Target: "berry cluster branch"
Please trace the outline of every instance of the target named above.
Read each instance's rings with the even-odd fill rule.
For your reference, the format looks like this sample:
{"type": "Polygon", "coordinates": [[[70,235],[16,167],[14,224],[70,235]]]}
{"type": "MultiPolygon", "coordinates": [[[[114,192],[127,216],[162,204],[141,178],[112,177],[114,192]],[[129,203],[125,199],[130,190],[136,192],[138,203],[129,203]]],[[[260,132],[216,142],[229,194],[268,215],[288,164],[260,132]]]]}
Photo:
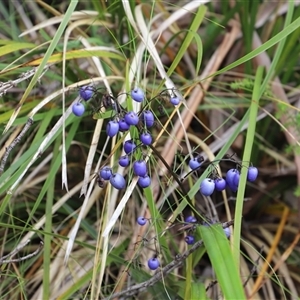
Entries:
{"type": "Polygon", "coordinates": [[[31,118],[29,118],[26,123],[19,135],[15,138],[13,142],[7,147],[3,157],[1,161],[0,170],[0,174],[4,171],[5,165],[8,157],[10,153],[17,144],[20,143],[20,142],[22,138],[29,129],[33,123],[33,119],[31,118]]]}
{"type": "Polygon", "coordinates": [[[43,243],[44,242],[40,241],[40,244],[37,249],[33,252],[25,256],[19,258],[13,259],[12,257],[14,256],[22,250],[30,241],[30,239],[23,244],[18,245],[14,250],[7,255],[4,256],[0,258],[0,265],[5,264],[19,262],[26,260],[35,256],[40,252],[43,247],[43,243]],[[10,259],[6,259],[9,257],[11,257],[10,259]]]}
{"type": "MultiPolygon", "coordinates": [[[[114,294],[108,297],[103,299],[104,300],[108,300],[120,297],[129,297],[134,295],[145,290],[149,287],[153,286],[156,282],[161,281],[163,276],[165,276],[172,272],[174,269],[180,267],[187,258],[190,255],[203,245],[203,240],[198,240],[190,249],[186,250],[183,254],[177,254],[174,260],[172,261],[164,267],[158,272],[148,280],[142,283],[136,284],[125,290],[114,294]]],[[[221,227],[226,228],[232,225],[233,225],[234,221],[232,219],[231,221],[223,223],[221,227]]]]}

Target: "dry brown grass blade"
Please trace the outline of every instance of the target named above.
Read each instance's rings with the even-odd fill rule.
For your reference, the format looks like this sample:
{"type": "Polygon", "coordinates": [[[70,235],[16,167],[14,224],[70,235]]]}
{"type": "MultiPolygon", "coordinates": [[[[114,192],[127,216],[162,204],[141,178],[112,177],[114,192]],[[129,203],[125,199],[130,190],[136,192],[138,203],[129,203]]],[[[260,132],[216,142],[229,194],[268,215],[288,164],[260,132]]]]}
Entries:
{"type": "MultiPolygon", "coordinates": [[[[224,38],[222,42],[211,58],[201,76],[201,78],[205,78],[209,76],[202,84],[202,88],[197,85],[192,92],[187,103],[187,107],[183,110],[182,114],[182,118],[183,126],[179,119],[176,123],[170,136],[176,137],[176,140],[170,139],[167,142],[162,153],[162,155],[170,166],[175,156],[177,142],[175,141],[180,141],[183,137],[184,133],[184,128],[188,128],[191,121],[197,108],[201,102],[212,81],[214,77],[209,75],[211,75],[217,71],[238,36],[240,32],[239,28],[237,23],[233,23],[231,31],[225,34],[224,38]]],[[[164,175],[166,171],[166,167],[160,162],[158,168],[160,175],[164,175]]]]}
{"type": "MultiPolygon", "coordinates": [[[[294,146],[296,143],[295,139],[292,138],[292,136],[297,136],[296,131],[297,133],[297,128],[289,123],[288,117],[290,119],[290,114],[282,114],[280,121],[285,124],[287,129],[291,134],[285,131],[284,132],[286,139],[290,146],[294,146]]],[[[289,104],[288,98],[280,81],[277,76],[272,83],[272,92],[280,99],[287,104],[289,104]]],[[[258,65],[262,65],[269,69],[271,65],[271,60],[266,52],[262,52],[255,58],[258,65]]],[[[300,185],[300,156],[294,150],[294,161],[296,166],[297,174],[297,184],[300,185]]],[[[253,38],[253,47],[254,49],[262,45],[262,41],[261,41],[259,36],[255,31],[253,38]]],[[[298,218],[299,222],[298,227],[300,230],[300,199],[298,196],[298,218]]]]}
{"type": "Polygon", "coordinates": [[[289,213],[289,209],[286,205],[282,214],[281,220],[279,225],[274,239],[269,252],[261,270],[255,283],[251,294],[250,299],[254,296],[262,285],[265,273],[266,273],[269,266],[272,260],[272,258],[276,250],[283,233],[284,229],[284,225],[285,225],[288,219],[289,213]]]}

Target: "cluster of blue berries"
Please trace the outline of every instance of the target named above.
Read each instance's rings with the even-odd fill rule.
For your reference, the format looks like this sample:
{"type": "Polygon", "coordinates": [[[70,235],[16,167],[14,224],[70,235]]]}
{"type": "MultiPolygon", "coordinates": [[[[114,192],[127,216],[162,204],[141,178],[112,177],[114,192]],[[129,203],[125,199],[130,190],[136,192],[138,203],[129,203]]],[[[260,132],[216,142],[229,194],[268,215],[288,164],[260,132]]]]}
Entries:
{"type": "MultiPolygon", "coordinates": [[[[184,222],[184,226],[188,233],[185,237],[184,239],[187,244],[188,245],[192,245],[195,243],[196,239],[194,235],[192,233],[195,229],[196,227],[194,226],[199,225],[199,224],[197,220],[194,216],[190,215],[185,218],[184,222]]],[[[160,263],[157,257],[157,255],[152,256],[148,261],[148,265],[149,269],[154,270],[156,270],[160,265],[160,263]]],[[[144,217],[141,216],[137,218],[137,221],[138,225],[143,226],[148,222],[148,219],[144,217]]],[[[230,228],[226,227],[225,229],[224,227],[224,232],[227,238],[229,238],[231,234],[230,228]]],[[[213,223],[209,223],[205,223],[201,225],[205,226],[209,226],[213,223]]]]}
{"type": "MultiPolygon", "coordinates": [[[[107,122],[106,129],[107,136],[112,137],[116,136],[119,133],[125,133],[132,127],[136,127],[138,134],[138,138],[125,141],[123,147],[125,155],[120,156],[118,162],[121,167],[127,167],[132,166],[132,168],[134,175],[138,176],[138,184],[141,188],[145,188],[149,187],[151,183],[151,179],[148,173],[148,169],[146,161],[143,158],[143,153],[136,151],[142,147],[147,147],[151,145],[153,140],[151,133],[149,131],[151,127],[155,125],[155,118],[153,113],[149,108],[150,106],[148,101],[139,113],[132,111],[128,111],[119,104],[117,100],[107,95],[111,100],[108,105],[117,113],[107,122]]],[[[98,183],[101,188],[105,181],[109,181],[112,186],[117,189],[122,189],[126,187],[126,182],[124,176],[118,173],[114,173],[111,167],[105,166],[100,169],[98,176],[98,183]]],[[[130,95],[133,101],[141,103],[145,100],[145,94],[143,90],[137,87],[131,91],[130,95]]],[[[82,87],[80,90],[80,95],[83,100],[87,101],[93,97],[93,93],[95,92],[92,87],[82,87]]],[[[73,113],[78,116],[80,116],[83,110],[80,102],[73,105],[73,113]]],[[[174,95],[168,99],[172,105],[178,105],[180,101],[177,96],[174,95]]]]}
{"type": "MultiPolygon", "coordinates": [[[[233,168],[227,171],[225,178],[219,176],[214,166],[214,161],[209,164],[213,167],[213,169],[209,177],[203,180],[200,185],[200,191],[204,196],[208,196],[212,195],[214,191],[223,191],[228,187],[231,191],[235,192],[237,191],[240,179],[240,170],[242,166],[239,163],[237,168],[233,168]]],[[[189,161],[189,165],[193,172],[194,171],[200,169],[203,163],[204,159],[202,156],[197,155],[189,161]]],[[[257,179],[258,173],[258,169],[253,166],[249,166],[247,172],[247,179],[249,182],[253,182],[257,179]]],[[[236,163],[233,159],[223,159],[225,160],[229,160],[236,163]]]]}

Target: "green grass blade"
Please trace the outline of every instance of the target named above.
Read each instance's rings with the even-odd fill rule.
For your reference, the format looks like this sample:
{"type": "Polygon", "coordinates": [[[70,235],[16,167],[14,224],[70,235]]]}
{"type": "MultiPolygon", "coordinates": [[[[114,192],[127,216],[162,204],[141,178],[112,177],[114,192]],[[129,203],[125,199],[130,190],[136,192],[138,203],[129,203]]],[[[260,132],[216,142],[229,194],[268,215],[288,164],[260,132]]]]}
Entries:
{"type": "Polygon", "coordinates": [[[190,27],[188,32],[174,60],[167,73],[169,76],[172,74],[186,52],[193,38],[196,40],[198,48],[198,56],[196,69],[198,73],[201,64],[202,56],[202,43],[200,38],[197,33],[197,32],[204,17],[206,12],[206,6],[202,5],[200,6],[199,6],[198,10],[190,27]]]}
{"type": "Polygon", "coordinates": [[[217,280],[219,284],[224,295],[225,299],[246,299],[239,272],[234,260],[230,247],[229,242],[225,235],[222,226],[219,224],[209,226],[200,226],[199,230],[200,230],[204,244],[214,270],[216,274],[217,280]]]}
{"type": "MultiPolygon", "coordinates": [[[[245,165],[249,164],[254,139],[256,124],[256,120],[258,108],[259,96],[261,85],[262,78],[263,74],[263,67],[260,66],[257,70],[255,81],[251,105],[249,111],[249,126],[247,132],[245,147],[245,151],[243,157],[243,161],[245,165]]],[[[235,218],[234,216],[235,224],[234,228],[233,249],[233,254],[235,258],[235,262],[237,266],[239,266],[240,248],[241,225],[242,219],[242,213],[244,200],[244,196],[247,177],[247,168],[242,168],[241,173],[240,181],[237,196],[237,200],[235,208],[235,218]]]]}
{"type": "MultiPolygon", "coordinates": [[[[67,26],[72,14],[77,6],[78,0],[74,0],[72,1],[71,1],[69,6],[59,27],[58,28],[56,33],[40,64],[35,73],[35,74],[28,85],[19,103],[20,103],[20,107],[25,101],[29,95],[34,86],[37,82],[45,67],[49,59],[57,45],[66,27],[67,26]]],[[[4,131],[5,132],[8,130],[17,115],[13,115],[9,122],[8,123],[4,131]]]]}

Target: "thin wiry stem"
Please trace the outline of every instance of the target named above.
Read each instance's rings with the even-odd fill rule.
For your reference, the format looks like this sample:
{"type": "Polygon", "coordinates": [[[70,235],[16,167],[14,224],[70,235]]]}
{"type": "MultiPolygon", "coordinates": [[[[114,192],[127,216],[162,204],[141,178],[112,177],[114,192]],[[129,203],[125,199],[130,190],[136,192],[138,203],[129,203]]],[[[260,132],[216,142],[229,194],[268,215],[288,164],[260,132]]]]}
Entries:
{"type": "Polygon", "coordinates": [[[4,256],[0,258],[0,265],[5,264],[19,262],[26,260],[35,256],[39,253],[43,246],[43,242],[41,240],[39,247],[33,252],[25,256],[19,258],[13,259],[7,259],[5,258],[12,257],[22,250],[30,241],[29,239],[28,241],[23,244],[18,245],[14,250],[7,255],[4,256]]]}
{"type": "MultiPolygon", "coordinates": [[[[201,240],[196,242],[193,246],[182,254],[176,255],[175,259],[168,264],[148,280],[142,283],[137,284],[132,286],[127,289],[120,292],[114,294],[108,297],[103,299],[104,300],[108,300],[120,297],[124,297],[124,298],[132,296],[147,289],[149,287],[153,286],[156,282],[161,281],[163,277],[164,277],[170,273],[176,268],[180,267],[187,258],[190,255],[203,245],[203,241],[201,240]]],[[[233,224],[233,220],[229,221],[222,224],[223,228],[227,228],[233,224]]]]}
{"type": "Polygon", "coordinates": [[[24,127],[20,133],[8,147],[7,147],[1,162],[0,169],[0,175],[4,170],[4,168],[8,157],[10,153],[17,144],[20,143],[20,142],[22,138],[31,126],[33,123],[33,119],[31,118],[29,118],[26,123],[24,127]]]}

